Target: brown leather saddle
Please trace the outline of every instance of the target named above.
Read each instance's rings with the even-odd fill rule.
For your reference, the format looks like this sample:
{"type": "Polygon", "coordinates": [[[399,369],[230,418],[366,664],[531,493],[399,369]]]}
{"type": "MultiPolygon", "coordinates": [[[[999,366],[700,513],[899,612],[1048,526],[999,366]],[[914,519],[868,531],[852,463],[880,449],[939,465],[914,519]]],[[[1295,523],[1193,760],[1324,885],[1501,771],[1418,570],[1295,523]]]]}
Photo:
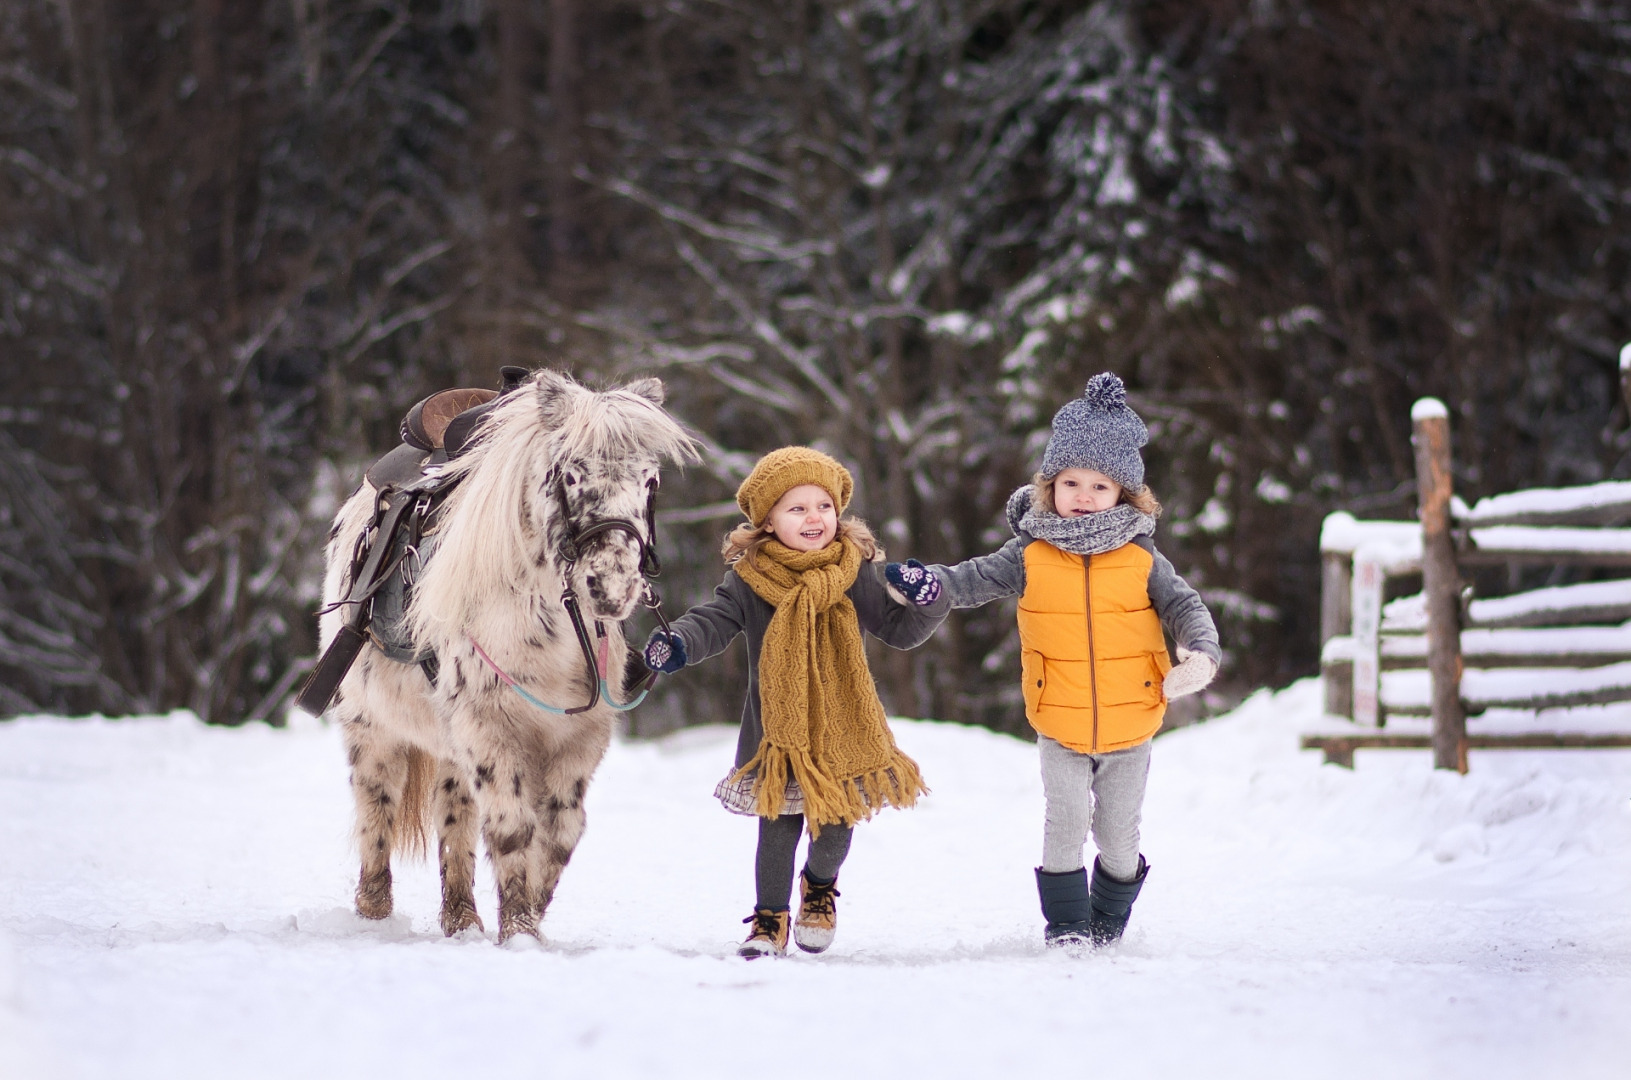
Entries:
{"type": "Polygon", "coordinates": [[[367,481],[380,493],[400,489],[423,478],[426,469],[457,457],[474,442],[487,416],[500,398],[517,389],[528,375],[528,369],[506,365],[500,369],[502,387],[498,390],[482,388],[455,388],[443,390],[424,398],[410,409],[398,426],[402,444],[379,459],[366,472],[367,481]]]}

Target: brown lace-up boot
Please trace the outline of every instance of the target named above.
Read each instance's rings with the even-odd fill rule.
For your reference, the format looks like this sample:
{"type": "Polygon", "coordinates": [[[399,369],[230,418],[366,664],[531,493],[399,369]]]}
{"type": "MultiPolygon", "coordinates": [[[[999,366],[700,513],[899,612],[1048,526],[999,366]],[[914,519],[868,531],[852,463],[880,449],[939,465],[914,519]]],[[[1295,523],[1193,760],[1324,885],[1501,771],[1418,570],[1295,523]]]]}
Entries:
{"type": "Polygon", "coordinates": [[[841,895],[836,888],[836,878],[824,884],[813,883],[805,870],[799,877],[801,905],[793,930],[794,940],[801,950],[811,953],[821,953],[830,946],[836,932],[836,898],[841,895]]]}
{"type": "Polygon", "coordinates": [[[785,956],[788,941],[790,913],[786,910],[775,911],[757,907],[753,914],[742,921],[752,925],[746,939],[738,949],[738,955],[749,960],[765,956],[785,956]]]}

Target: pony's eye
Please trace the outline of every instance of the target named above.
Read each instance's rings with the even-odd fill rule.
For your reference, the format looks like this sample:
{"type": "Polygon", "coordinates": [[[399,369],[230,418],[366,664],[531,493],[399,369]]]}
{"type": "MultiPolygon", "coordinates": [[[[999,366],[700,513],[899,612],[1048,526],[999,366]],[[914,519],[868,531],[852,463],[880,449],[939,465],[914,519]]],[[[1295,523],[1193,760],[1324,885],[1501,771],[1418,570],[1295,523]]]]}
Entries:
{"type": "Polygon", "coordinates": [[[578,482],[577,478],[572,472],[564,472],[563,477],[564,481],[567,486],[575,486],[578,482]]]}

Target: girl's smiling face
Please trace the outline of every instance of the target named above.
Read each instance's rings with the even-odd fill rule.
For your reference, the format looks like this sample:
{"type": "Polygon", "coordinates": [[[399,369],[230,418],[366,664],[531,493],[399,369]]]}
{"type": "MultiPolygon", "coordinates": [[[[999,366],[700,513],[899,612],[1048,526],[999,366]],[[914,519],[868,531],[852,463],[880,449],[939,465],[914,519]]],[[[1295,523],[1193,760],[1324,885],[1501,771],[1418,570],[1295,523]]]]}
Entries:
{"type": "Polygon", "coordinates": [[[1073,517],[1110,509],[1118,503],[1122,492],[1121,486],[1103,473],[1088,468],[1066,468],[1056,475],[1054,482],[1054,499],[1056,511],[1061,517],[1073,517]]]}
{"type": "Polygon", "coordinates": [[[813,551],[826,547],[836,537],[838,518],[836,506],[831,495],[818,485],[804,484],[787,491],[770,511],[764,526],[784,545],[797,551],[813,551]]]}

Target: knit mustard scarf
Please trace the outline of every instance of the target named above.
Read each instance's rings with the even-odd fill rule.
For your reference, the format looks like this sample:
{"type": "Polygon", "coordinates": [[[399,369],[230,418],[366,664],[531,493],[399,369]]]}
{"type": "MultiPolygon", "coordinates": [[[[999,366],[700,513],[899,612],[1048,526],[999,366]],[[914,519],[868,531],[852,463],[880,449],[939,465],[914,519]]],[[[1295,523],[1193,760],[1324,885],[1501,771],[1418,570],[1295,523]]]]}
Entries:
{"type": "Polygon", "coordinates": [[[896,746],[868,667],[855,606],[846,594],[858,575],[864,557],[854,542],[844,538],[815,551],[799,552],[771,539],[760,547],[756,566],[744,558],[735,564],[736,573],[775,610],[767,627],[758,660],[763,738],[756,755],[731,778],[755,775],[756,814],[774,818],[781,813],[789,774],[799,782],[812,835],[824,824],[849,824],[866,819],[885,804],[907,809],[926,791],[917,764],[896,746]]]}

